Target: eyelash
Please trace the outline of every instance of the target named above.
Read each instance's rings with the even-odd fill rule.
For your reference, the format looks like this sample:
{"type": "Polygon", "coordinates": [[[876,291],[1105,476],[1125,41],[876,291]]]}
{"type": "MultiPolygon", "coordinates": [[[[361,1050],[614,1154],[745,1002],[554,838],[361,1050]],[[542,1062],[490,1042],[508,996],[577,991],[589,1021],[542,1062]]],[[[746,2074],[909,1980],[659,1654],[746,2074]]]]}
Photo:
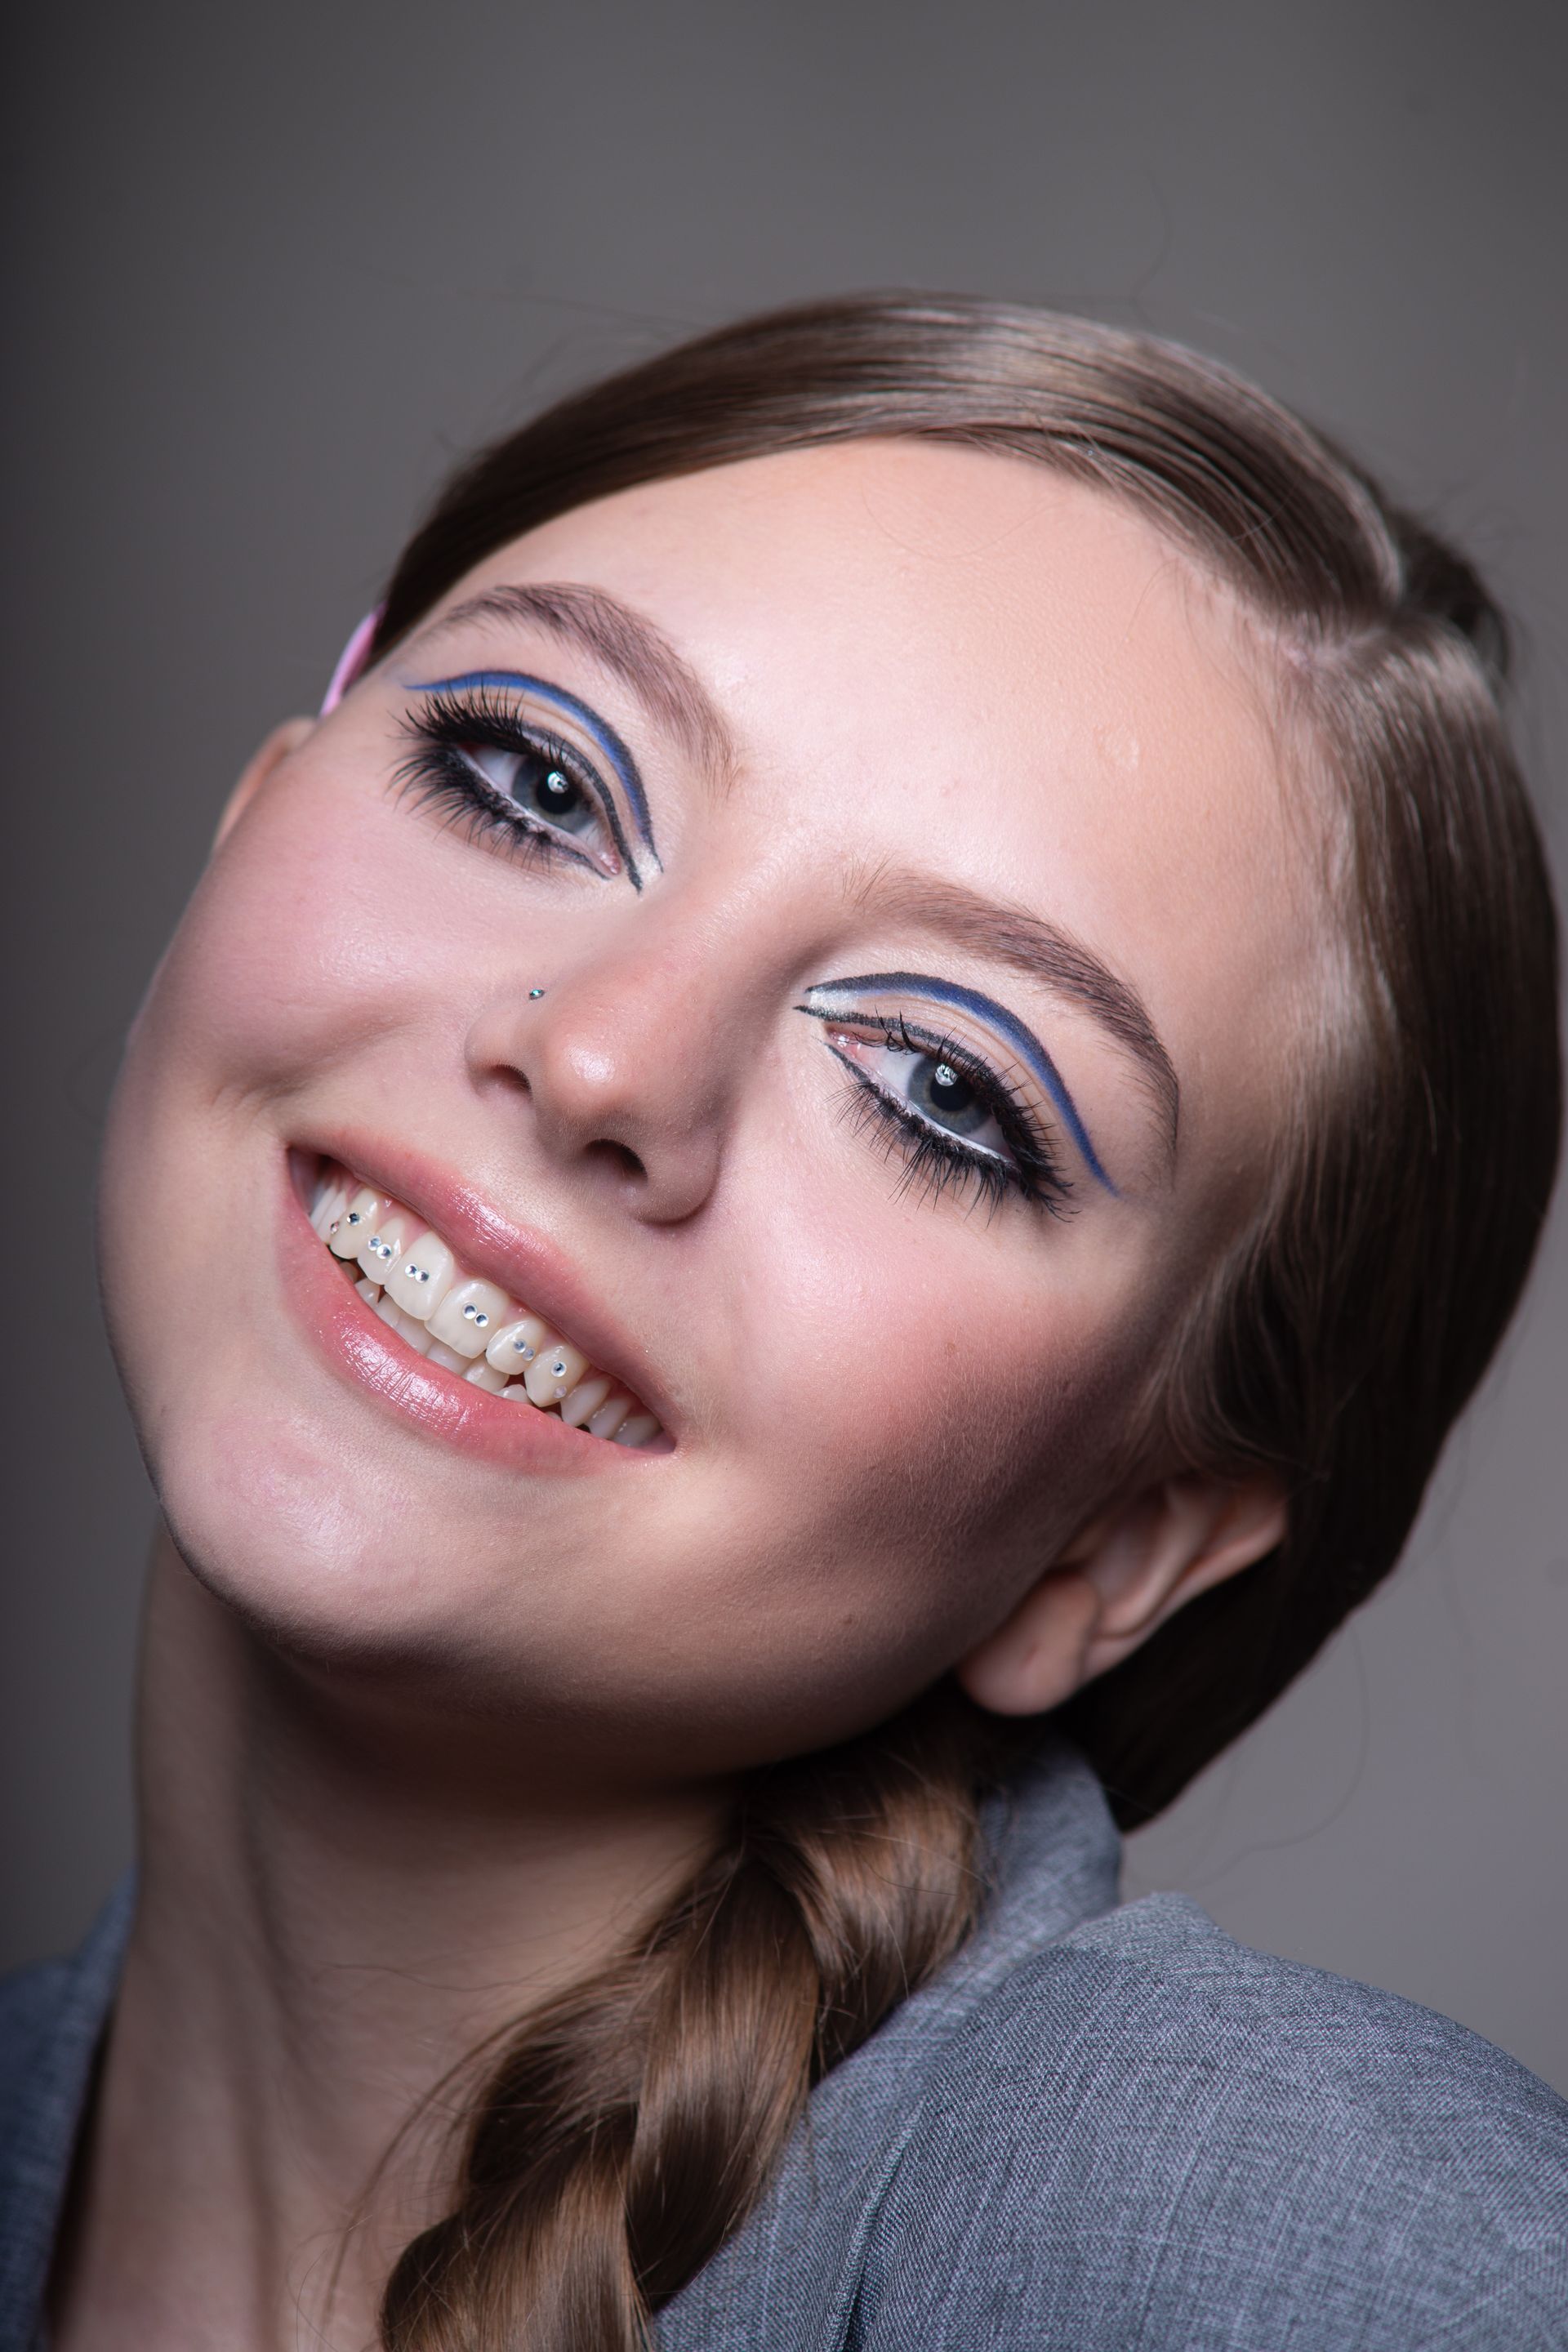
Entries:
{"type": "Polygon", "coordinates": [[[888,1020],[838,1021],[841,1029],[867,1028],[902,1050],[943,1061],[970,1079],[988,1103],[1016,1158],[1013,1165],[951,1137],[895,1099],[847,1057],[830,1047],[853,1081],[845,1110],[858,1131],[876,1125],[887,1151],[898,1151],[905,1162],[897,1191],[919,1187],[923,1199],[934,1202],[947,1192],[984,1203],[993,1215],[1012,1191],[1057,1217],[1068,1213],[1072,1188],[1048,1136],[1013,1090],[979,1058],[954,1040],[909,1027],[904,1017],[888,1020]]]}
{"type": "MultiPolygon", "coordinates": [[[[464,746],[479,745],[517,754],[539,753],[562,769],[603,812],[605,793],[600,779],[573,748],[545,730],[521,720],[509,702],[485,688],[466,692],[437,692],[401,722],[401,732],[413,748],[395,772],[395,783],[423,804],[446,810],[453,825],[467,838],[480,843],[498,840],[525,861],[541,866],[566,864],[602,870],[552,829],[535,820],[496,791],[466,756],[464,746]]],[[[605,836],[614,830],[606,820],[605,836]]]]}

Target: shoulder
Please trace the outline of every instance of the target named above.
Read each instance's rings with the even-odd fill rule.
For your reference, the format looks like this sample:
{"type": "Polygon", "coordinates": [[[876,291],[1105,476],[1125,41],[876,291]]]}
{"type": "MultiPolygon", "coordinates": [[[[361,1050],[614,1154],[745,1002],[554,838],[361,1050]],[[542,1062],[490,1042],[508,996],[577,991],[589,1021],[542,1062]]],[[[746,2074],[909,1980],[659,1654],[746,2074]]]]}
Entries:
{"type": "Polygon", "coordinates": [[[36,2081],[41,2063],[52,2051],[71,2011],[75,1973],[69,1960],[53,1959],[24,1969],[0,1979],[0,2116],[8,2116],[18,2097],[36,2081]]]}
{"type": "Polygon", "coordinates": [[[80,2072],[82,2052],[91,2054],[117,1986],[134,1904],[134,1880],[128,1874],[103,1906],[78,1949],[68,1957],[45,1960],[0,1979],[0,2113],[36,2091],[46,2077],[55,2088],[80,2072]]]}
{"type": "Polygon", "coordinates": [[[1561,2345],[1568,2297],[1568,2105],[1514,2060],[1448,2020],[1387,1993],[1241,1948],[1183,1897],[1157,1896],[1091,1922],[1018,1967],[976,2010],[943,2054],[879,2218],[865,2273],[858,2341],[869,2352],[901,2344],[1011,2347],[1292,2347],[1292,2352],[1413,2352],[1428,2344],[1532,2352],[1561,2345]]]}
{"type": "Polygon", "coordinates": [[[0,1981],[0,2348],[31,2344],[77,2132],[89,2084],[94,2057],[116,1984],[133,1896],[128,1881],[106,1907],[76,1956],[25,1969],[0,1981]]]}

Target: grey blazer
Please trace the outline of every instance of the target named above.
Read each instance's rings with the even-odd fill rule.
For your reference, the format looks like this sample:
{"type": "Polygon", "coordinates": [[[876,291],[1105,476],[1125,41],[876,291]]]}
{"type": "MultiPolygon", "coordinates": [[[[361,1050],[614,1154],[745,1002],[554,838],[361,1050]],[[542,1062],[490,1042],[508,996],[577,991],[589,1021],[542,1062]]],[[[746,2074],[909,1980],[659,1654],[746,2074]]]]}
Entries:
{"type": "MultiPolygon", "coordinates": [[[[819,2086],[778,2174],[746,2225],[658,2317],[658,2352],[1568,2352],[1568,2105],[1513,2060],[1454,2023],[1396,1997],[1240,1948],[1185,1898],[1161,1895],[1117,1908],[1118,1842],[1098,1783],[1077,1753],[1058,1743],[994,1814],[994,1893],[977,1932],[953,1963],[819,2086]]],[[[114,1991],[131,1906],[122,1892],[74,1958],[28,1971],[0,1988],[0,2352],[37,2352],[43,2287],[95,2051],[114,1991]]]]}

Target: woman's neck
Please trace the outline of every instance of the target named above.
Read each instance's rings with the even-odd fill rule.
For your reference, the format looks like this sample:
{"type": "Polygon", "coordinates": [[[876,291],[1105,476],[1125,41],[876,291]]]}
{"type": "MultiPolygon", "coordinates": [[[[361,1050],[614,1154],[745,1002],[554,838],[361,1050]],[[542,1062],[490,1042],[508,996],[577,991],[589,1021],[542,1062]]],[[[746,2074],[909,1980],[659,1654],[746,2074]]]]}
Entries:
{"type": "Polygon", "coordinates": [[[145,1649],[140,1769],[142,1855],[137,1915],[55,2289],[58,2352],[295,2346],[303,2318],[346,2345],[374,2341],[377,2291],[403,2242],[443,2210],[452,2167],[447,2125],[460,2103],[438,2097],[409,2129],[416,2110],[482,2041],[605,1958],[679,1885],[717,1834],[725,1790],[616,1790],[603,1784],[567,1790],[519,1735],[503,1748],[496,1725],[425,1727],[381,1693],[350,1707],[324,1701],[318,1679],[291,1672],[194,1580],[164,1537],[155,1549],[145,1649]],[[329,2324],[326,2284],[340,2271],[329,2324]]]}

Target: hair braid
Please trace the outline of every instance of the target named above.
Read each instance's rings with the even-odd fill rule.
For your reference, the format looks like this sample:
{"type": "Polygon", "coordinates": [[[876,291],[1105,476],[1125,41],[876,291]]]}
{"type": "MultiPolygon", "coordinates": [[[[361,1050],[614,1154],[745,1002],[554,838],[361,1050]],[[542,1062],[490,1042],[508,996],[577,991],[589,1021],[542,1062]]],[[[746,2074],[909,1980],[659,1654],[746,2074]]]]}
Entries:
{"type": "Polygon", "coordinates": [[[865,2041],[891,2009],[940,1966],[967,1934],[978,1901],[977,1809],[1005,1734],[945,1686],[879,1731],[829,1753],[765,1768],[747,1780],[731,1836],[649,1928],[600,1971],[527,2019],[492,2072],[469,2122],[453,2210],[404,2251],[385,2291],[381,2322],[386,2352],[637,2352],[647,2320],[709,2258],[750,2210],[816,2080],[865,2041]]]}

